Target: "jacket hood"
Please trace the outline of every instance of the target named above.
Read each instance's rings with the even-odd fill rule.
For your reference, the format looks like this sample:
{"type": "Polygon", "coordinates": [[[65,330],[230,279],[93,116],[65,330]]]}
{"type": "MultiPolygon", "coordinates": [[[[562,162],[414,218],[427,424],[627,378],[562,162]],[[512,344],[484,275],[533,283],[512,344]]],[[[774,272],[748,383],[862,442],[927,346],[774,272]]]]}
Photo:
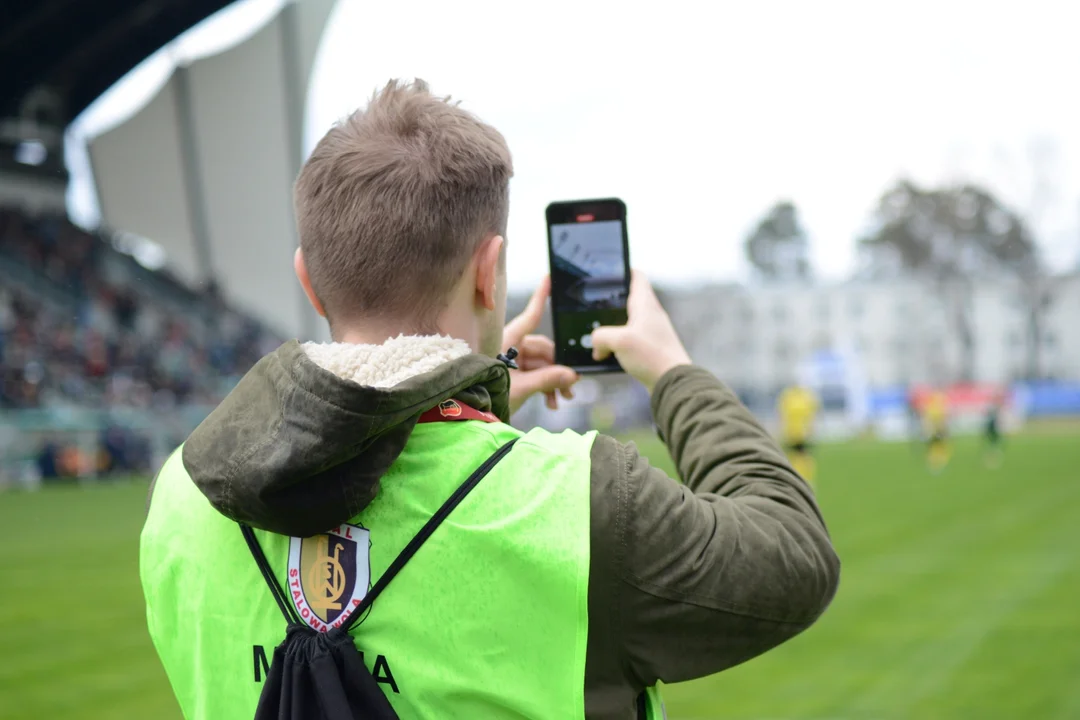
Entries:
{"type": "Polygon", "coordinates": [[[292,340],[259,361],[226,398],[197,428],[182,447],[183,467],[214,508],[232,520],[280,534],[307,537],[350,520],[375,498],[380,478],[401,453],[421,413],[452,397],[481,410],[489,410],[505,422],[509,420],[509,374],[503,362],[472,353],[465,342],[442,336],[398,336],[381,345],[303,344],[292,340]]]}

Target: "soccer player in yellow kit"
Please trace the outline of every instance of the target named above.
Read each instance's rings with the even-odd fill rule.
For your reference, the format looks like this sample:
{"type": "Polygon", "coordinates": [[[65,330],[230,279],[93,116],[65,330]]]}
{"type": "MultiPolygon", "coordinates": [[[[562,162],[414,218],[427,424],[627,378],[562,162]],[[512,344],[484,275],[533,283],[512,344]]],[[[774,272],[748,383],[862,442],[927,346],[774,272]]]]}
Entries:
{"type": "Polygon", "coordinates": [[[951,449],[948,436],[948,424],[949,412],[947,395],[941,391],[932,391],[923,405],[923,418],[925,431],[928,439],[927,462],[929,469],[936,473],[941,471],[947,464],[951,455],[951,449]]]}
{"type": "Polygon", "coordinates": [[[810,442],[813,428],[813,422],[818,410],[818,398],[809,388],[802,386],[792,386],[783,390],[778,399],[778,409],[781,425],[781,439],[793,468],[813,487],[816,479],[816,463],[811,454],[810,442]]]}

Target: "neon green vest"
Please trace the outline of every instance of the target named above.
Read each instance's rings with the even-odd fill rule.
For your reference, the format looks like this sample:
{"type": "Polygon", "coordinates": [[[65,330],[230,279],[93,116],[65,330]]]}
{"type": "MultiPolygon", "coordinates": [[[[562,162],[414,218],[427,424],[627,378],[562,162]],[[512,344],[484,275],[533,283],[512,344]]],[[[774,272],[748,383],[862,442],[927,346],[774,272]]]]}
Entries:
{"type": "MultiPolygon", "coordinates": [[[[430,537],[351,632],[366,663],[401,718],[583,718],[590,544],[590,450],[594,435],[534,431],[526,434],[430,537]]],[[[177,452],[160,472],[141,540],[140,566],[150,632],[186,719],[252,718],[274,647],[284,639],[285,623],[245,544],[237,525],[214,511],[187,475],[177,452]]],[[[521,433],[506,425],[470,422],[418,424],[405,451],[382,479],[377,499],[350,523],[314,538],[298,539],[257,531],[258,541],[301,616],[316,629],[342,621],[412,537],[467,476],[504,443],[521,433]]],[[[657,691],[648,691],[651,719],[664,716],[657,691]]]]}

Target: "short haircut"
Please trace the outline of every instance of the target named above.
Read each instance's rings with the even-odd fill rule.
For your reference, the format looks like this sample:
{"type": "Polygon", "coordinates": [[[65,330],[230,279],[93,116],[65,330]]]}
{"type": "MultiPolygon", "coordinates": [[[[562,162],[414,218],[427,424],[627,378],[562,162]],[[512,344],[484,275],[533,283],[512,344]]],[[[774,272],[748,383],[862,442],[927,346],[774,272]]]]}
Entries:
{"type": "Polygon", "coordinates": [[[313,290],[332,325],[374,316],[413,321],[412,331],[430,331],[482,239],[493,233],[505,235],[509,206],[509,181],[513,173],[510,153],[503,135],[445,97],[435,97],[421,79],[407,84],[393,79],[366,105],[332,127],[317,145],[301,171],[293,190],[299,238],[313,290]]]}

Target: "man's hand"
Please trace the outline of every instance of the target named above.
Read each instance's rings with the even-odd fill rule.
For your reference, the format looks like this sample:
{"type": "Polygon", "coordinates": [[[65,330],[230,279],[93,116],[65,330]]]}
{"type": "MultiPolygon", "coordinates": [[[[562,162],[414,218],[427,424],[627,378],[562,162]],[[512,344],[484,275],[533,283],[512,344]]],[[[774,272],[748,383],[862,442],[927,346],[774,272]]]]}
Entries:
{"type": "Polygon", "coordinates": [[[646,277],[638,271],[633,271],[627,307],[628,323],[624,326],[608,326],[597,328],[592,332],[593,358],[600,361],[614,353],[619,362],[628,373],[643,384],[651,393],[656,383],[667,371],[676,366],[692,364],[690,358],[675,330],[668,315],[661,305],[646,277]]]}
{"type": "Polygon", "coordinates": [[[538,392],[545,393],[547,408],[556,409],[558,393],[567,399],[573,398],[572,387],[580,378],[571,368],[554,364],[555,346],[552,340],[543,336],[530,334],[538,327],[550,289],[550,278],[545,277],[522,313],[505,326],[503,338],[503,352],[513,345],[520,352],[515,361],[520,369],[510,371],[510,413],[516,412],[529,397],[538,392]]]}

